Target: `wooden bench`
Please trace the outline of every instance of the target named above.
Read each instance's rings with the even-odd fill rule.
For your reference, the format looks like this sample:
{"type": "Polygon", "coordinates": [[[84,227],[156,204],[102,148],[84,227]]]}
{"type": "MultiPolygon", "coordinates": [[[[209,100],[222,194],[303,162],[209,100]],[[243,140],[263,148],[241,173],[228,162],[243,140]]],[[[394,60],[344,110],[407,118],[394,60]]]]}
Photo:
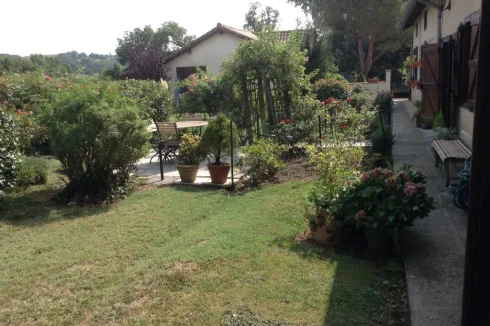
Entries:
{"type": "Polygon", "coordinates": [[[449,172],[449,164],[451,161],[456,162],[463,162],[467,159],[472,155],[471,151],[459,140],[433,140],[432,147],[435,152],[436,163],[436,167],[438,167],[440,161],[444,163],[444,167],[446,178],[446,187],[448,187],[450,179],[449,172]]]}

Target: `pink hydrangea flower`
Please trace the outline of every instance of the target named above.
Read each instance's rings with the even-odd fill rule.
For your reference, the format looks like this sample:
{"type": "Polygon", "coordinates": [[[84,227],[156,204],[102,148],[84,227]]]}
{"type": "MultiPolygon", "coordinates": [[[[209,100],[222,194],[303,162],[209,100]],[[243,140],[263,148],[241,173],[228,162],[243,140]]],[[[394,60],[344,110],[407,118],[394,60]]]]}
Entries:
{"type": "Polygon", "coordinates": [[[417,191],[417,186],[413,183],[410,182],[405,185],[404,192],[407,197],[412,197],[417,191]]]}
{"type": "Polygon", "coordinates": [[[22,114],[22,110],[18,109],[16,112],[19,114],[22,114]]]}
{"type": "Polygon", "coordinates": [[[29,115],[33,115],[33,111],[29,111],[28,113],[29,115]]]}

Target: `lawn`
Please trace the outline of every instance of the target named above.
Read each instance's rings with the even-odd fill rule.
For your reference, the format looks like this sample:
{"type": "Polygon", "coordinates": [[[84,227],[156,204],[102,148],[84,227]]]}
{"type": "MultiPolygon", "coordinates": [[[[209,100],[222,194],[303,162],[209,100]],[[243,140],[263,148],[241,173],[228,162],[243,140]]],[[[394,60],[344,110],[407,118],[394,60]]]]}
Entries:
{"type": "MultiPolygon", "coordinates": [[[[399,300],[403,294],[402,268],[397,262],[382,258],[373,259],[359,258],[345,250],[323,249],[299,243],[294,238],[307,228],[302,218],[301,197],[310,184],[301,182],[292,182],[270,186],[241,195],[229,194],[222,190],[206,190],[190,187],[170,187],[138,191],[125,200],[110,206],[81,207],[56,205],[48,201],[60,183],[58,175],[53,172],[47,185],[31,187],[27,190],[10,194],[0,215],[0,325],[220,325],[224,313],[249,310],[266,320],[286,321],[294,325],[390,325],[407,325],[400,321],[405,315],[405,307],[399,300]]],[[[53,160],[52,169],[57,169],[53,160]]]]}

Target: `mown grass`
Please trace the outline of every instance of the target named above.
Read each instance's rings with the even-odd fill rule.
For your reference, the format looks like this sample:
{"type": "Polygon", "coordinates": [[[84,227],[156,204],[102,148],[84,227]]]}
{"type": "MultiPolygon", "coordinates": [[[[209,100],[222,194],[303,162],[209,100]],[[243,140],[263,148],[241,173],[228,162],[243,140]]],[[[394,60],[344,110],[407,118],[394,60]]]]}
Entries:
{"type": "Polygon", "coordinates": [[[51,174],[48,185],[32,187],[25,191],[9,194],[0,218],[0,324],[13,325],[219,325],[224,312],[248,309],[266,319],[287,321],[299,325],[386,325],[394,307],[383,293],[386,273],[394,263],[377,265],[346,255],[299,244],[293,239],[305,229],[299,197],[309,185],[304,183],[288,183],[269,187],[242,195],[230,195],[221,190],[206,190],[190,187],[170,187],[137,192],[125,200],[109,207],[56,206],[47,199],[55,192],[59,180],[56,174],[51,174]]]}

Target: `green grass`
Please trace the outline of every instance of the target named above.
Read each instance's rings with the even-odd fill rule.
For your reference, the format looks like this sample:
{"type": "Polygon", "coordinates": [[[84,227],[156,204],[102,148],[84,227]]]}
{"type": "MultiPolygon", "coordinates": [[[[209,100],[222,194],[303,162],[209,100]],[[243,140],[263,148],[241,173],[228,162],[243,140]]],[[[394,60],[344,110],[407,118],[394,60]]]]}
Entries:
{"type": "MultiPolygon", "coordinates": [[[[225,311],[251,310],[263,319],[283,320],[299,325],[385,325],[392,306],[383,291],[384,274],[393,269],[393,263],[376,267],[371,263],[348,255],[301,245],[293,239],[305,229],[299,198],[309,185],[301,183],[291,183],[272,186],[242,195],[228,195],[222,190],[206,190],[189,187],[170,187],[137,192],[122,202],[106,207],[56,206],[48,200],[60,182],[57,175],[52,173],[46,185],[32,187],[25,191],[9,194],[0,218],[0,325],[219,325],[225,311]]],[[[58,166],[52,160],[51,170],[58,166]]]]}

